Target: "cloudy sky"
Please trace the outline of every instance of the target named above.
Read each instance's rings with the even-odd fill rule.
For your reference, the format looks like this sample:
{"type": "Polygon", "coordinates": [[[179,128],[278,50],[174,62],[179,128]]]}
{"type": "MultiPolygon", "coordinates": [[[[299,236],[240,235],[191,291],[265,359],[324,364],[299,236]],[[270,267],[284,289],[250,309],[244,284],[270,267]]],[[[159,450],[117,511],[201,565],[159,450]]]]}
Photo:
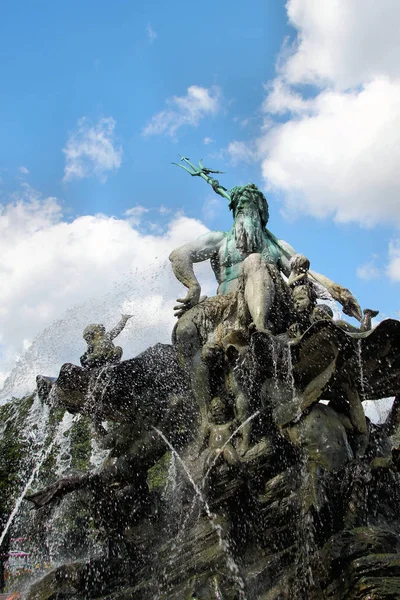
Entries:
{"type": "MultiPolygon", "coordinates": [[[[168,342],[173,324],[172,305],[183,289],[172,277],[167,258],[170,250],[210,229],[229,229],[232,221],[226,203],[205,184],[170,164],[182,154],[225,172],[220,181],[228,188],[252,181],[264,190],[270,203],[270,230],[309,257],[313,268],[352,289],[362,306],[379,309],[382,317],[399,317],[400,265],[400,3],[396,0],[292,0],[180,3],[91,0],[65,2],[3,0],[0,24],[0,87],[0,383],[8,376],[7,393],[31,385],[37,372],[55,376],[63,361],[77,362],[85,349],[81,331],[88,322],[99,321],[112,328],[123,310],[135,315],[120,338],[127,359],[156,341],[168,342]]],[[[207,294],[216,289],[206,266],[199,271],[207,294]]]]}

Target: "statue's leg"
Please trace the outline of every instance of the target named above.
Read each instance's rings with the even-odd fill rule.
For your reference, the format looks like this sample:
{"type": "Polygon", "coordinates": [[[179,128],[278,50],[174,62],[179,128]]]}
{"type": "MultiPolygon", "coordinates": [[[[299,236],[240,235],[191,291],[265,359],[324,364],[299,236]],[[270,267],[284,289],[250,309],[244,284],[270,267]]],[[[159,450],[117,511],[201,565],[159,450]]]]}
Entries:
{"type": "Polygon", "coordinates": [[[190,382],[193,394],[198,404],[202,422],[205,423],[209,404],[211,397],[209,383],[209,370],[206,362],[202,360],[202,346],[197,329],[191,320],[185,318],[185,314],[178,323],[176,330],[176,342],[179,358],[190,382]]]}
{"type": "Polygon", "coordinates": [[[54,483],[39,491],[25,496],[25,499],[33,503],[36,508],[40,508],[53,502],[54,500],[59,499],[72,492],[84,488],[91,483],[91,482],[95,476],[90,472],[83,475],[69,476],[58,480],[54,483]]]}
{"type": "Polygon", "coordinates": [[[378,315],[380,311],[373,310],[368,308],[363,310],[363,317],[360,328],[361,331],[370,331],[372,327],[372,318],[378,315]]]}
{"type": "Polygon", "coordinates": [[[365,415],[361,400],[355,385],[348,382],[342,382],[342,386],[345,392],[349,405],[350,420],[357,434],[355,452],[357,456],[362,456],[364,453],[368,443],[368,429],[365,415]]]}
{"type": "Polygon", "coordinates": [[[243,272],[245,283],[245,299],[253,322],[257,329],[261,331],[268,329],[268,317],[275,298],[275,287],[268,270],[267,264],[263,259],[261,255],[255,253],[248,256],[243,262],[243,272]]]}
{"type": "MultiPolygon", "coordinates": [[[[245,423],[245,422],[249,415],[248,412],[248,401],[243,391],[239,391],[236,397],[235,406],[235,413],[237,420],[241,423],[245,423]]],[[[252,425],[250,421],[246,425],[242,426],[241,430],[242,438],[240,443],[238,447],[238,450],[241,455],[245,454],[249,448],[250,444],[250,438],[252,425]]]]}
{"type": "Polygon", "coordinates": [[[112,363],[117,363],[121,360],[123,352],[122,347],[118,346],[116,346],[113,351],[112,358],[112,363]]]}
{"type": "Polygon", "coordinates": [[[234,466],[238,465],[240,463],[240,459],[235,449],[231,444],[227,444],[224,449],[223,452],[223,456],[225,460],[229,465],[234,466]]]}

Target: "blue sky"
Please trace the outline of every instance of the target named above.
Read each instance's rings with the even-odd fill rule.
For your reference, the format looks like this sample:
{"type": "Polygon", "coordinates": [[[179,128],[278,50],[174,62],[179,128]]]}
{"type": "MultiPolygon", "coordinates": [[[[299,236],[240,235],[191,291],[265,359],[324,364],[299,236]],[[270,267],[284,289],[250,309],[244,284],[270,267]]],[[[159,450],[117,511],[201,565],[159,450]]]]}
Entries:
{"type": "MultiPolygon", "coordinates": [[[[112,324],[121,310],[152,306],[150,335],[140,317],[123,336],[130,355],[158,339],[168,341],[173,300],[182,291],[168,271],[167,254],[174,247],[209,229],[226,229],[232,225],[227,205],[205,184],[171,165],[181,153],[227,173],[219,179],[227,188],[252,181],[264,190],[270,205],[270,230],[309,257],[312,267],[352,290],[362,306],[379,309],[384,317],[398,317],[400,278],[400,45],[399,41],[400,7],[395,0],[327,0],[323,3],[311,0],[181,3],[87,0],[83,2],[3,1],[0,27],[0,127],[0,229],[2,233],[0,267],[4,291],[0,293],[1,377],[5,378],[17,358],[21,362],[35,339],[36,357],[31,368],[55,370],[61,360],[77,360],[83,349],[79,329],[89,317],[112,324]],[[41,362],[39,338],[56,350],[46,363],[41,362]],[[68,344],[56,339],[59,330],[72,332],[68,344]],[[70,318],[75,305],[80,318],[70,318]]],[[[208,271],[203,271],[205,289],[212,294],[213,284],[208,271]]]]}
{"type": "Polygon", "coordinates": [[[30,170],[30,182],[45,194],[58,196],[76,213],[99,210],[119,216],[134,203],[158,204],[162,196],[171,208],[186,206],[187,200],[182,196],[194,193],[189,182],[183,183],[170,166],[180,152],[206,156],[212,148],[204,148],[203,139],[207,136],[216,140],[212,145],[223,149],[235,135],[240,135],[240,121],[249,118],[260,121],[258,113],[263,97],[263,83],[274,75],[274,59],[285,35],[286,17],[283,3],[270,3],[269,8],[258,2],[250,13],[241,2],[233,2],[228,11],[225,3],[203,2],[199,8],[161,2],[144,3],[116,1],[111,9],[109,1],[58,3],[23,3],[23,12],[19,3],[7,2],[0,27],[2,55],[9,59],[2,64],[2,91],[0,103],[4,144],[0,151],[1,164],[12,172],[22,162],[30,170]],[[62,151],[68,136],[83,115],[93,123],[104,117],[113,117],[117,144],[123,145],[123,158],[118,174],[104,185],[95,180],[62,185],[64,158],[62,151]],[[185,95],[190,85],[220,88],[222,97],[218,117],[207,118],[200,128],[186,127],[176,140],[157,136],[146,140],[141,133],[147,122],[165,107],[167,98],[185,95]]]}

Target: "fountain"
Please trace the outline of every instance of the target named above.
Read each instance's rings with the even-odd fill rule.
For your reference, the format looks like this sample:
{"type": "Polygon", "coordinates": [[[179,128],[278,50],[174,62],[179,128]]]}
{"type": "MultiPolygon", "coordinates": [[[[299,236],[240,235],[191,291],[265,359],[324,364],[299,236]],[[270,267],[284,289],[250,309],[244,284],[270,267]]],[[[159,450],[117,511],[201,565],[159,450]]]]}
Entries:
{"type": "Polygon", "coordinates": [[[400,322],[388,319],[371,328],[371,311],[363,311],[347,289],[310,270],[309,261],[267,230],[268,206],[262,193],[252,184],[226,191],[201,163],[198,169],[184,158],[188,172],[209,181],[215,191],[229,200],[235,221],[231,233],[213,232],[174,251],[170,258],[175,275],[189,291],[179,302],[172,344],[157,344],[127,361],[109,344],[102,355],[102,344],[85,354],[82,366],[63,364],[56,379],[38,376],[38,394],[0,406],[1,449],[10,467],[0,464],[3,569],[10,578],[1,584],[27,600],[215,600],[356,600],[400,598],[400,450],[393,445],[400,419],[400,322]],[[219,283],[217,296],[203,299],[192,263],[210,258],[219,283]],[[26,541],[29,569],[10,576],[8,563],[12,536],[26,541]],[[373,425],[365,415],[362,402],[394,397],[386,422],[373,425]],[[327,295],[342,304],[344,312],[361,322],[358,327],[337,318],[323,301],[327,295]]]}

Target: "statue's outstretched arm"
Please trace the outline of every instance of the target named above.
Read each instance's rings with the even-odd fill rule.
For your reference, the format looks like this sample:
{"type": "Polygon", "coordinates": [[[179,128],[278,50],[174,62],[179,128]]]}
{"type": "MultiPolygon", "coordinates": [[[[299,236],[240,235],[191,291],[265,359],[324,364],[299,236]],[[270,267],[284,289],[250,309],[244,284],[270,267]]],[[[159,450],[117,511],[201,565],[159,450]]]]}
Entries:
{"type": "Polygon", "coordinates": [[[190,308],[199,302],[201,290],[201,287],[195,275],[193,268],[194,263],[202,262],[211,258],[217,253],[222,242],[225,236],[224,232],[210,232],[200,237],[196,240],[181,247],[173,251],[169,256],[174,274],[177,278],[188,290],[186,297],[178,300],[186,309],[190,308]]]}
{"type": "Polygon", "coordinates": [[[355,318],[361,322],[363,318],[361,308],[356,299],[348,289],[334,282],[325,276],[310,270],[309,273],[310,278],[320,284],[328,290],[332,297],[342,305],[344,313],[355,318]]]}
{"type": "MultiPolygon", "coordinates": [[[[311,280],[320,284],[329,291],[332,297],[342,305],[344,314],[355,317],[360,323],[363,319],[361,308],[356,299],[348,289],[334,282],[325,276],[310,270],[308,273],[311,280]]],[[[295,253],[294,249],[286,242],[282,240],[278,240],[271,232],[267,231],[268,235],[275,243],[279,249],[281,254],[279,262],[279,267],[288,278],[290,274],[290,259],[295,253]]]]}
{"type": "Polygon", "coordinates": [[[114,339],[116,337],[121,333],[125,326],[127,322],[132,315],[127,315],[123,314],[118,324],[112,329],[107,334],[110,339],[114,339]]]}

